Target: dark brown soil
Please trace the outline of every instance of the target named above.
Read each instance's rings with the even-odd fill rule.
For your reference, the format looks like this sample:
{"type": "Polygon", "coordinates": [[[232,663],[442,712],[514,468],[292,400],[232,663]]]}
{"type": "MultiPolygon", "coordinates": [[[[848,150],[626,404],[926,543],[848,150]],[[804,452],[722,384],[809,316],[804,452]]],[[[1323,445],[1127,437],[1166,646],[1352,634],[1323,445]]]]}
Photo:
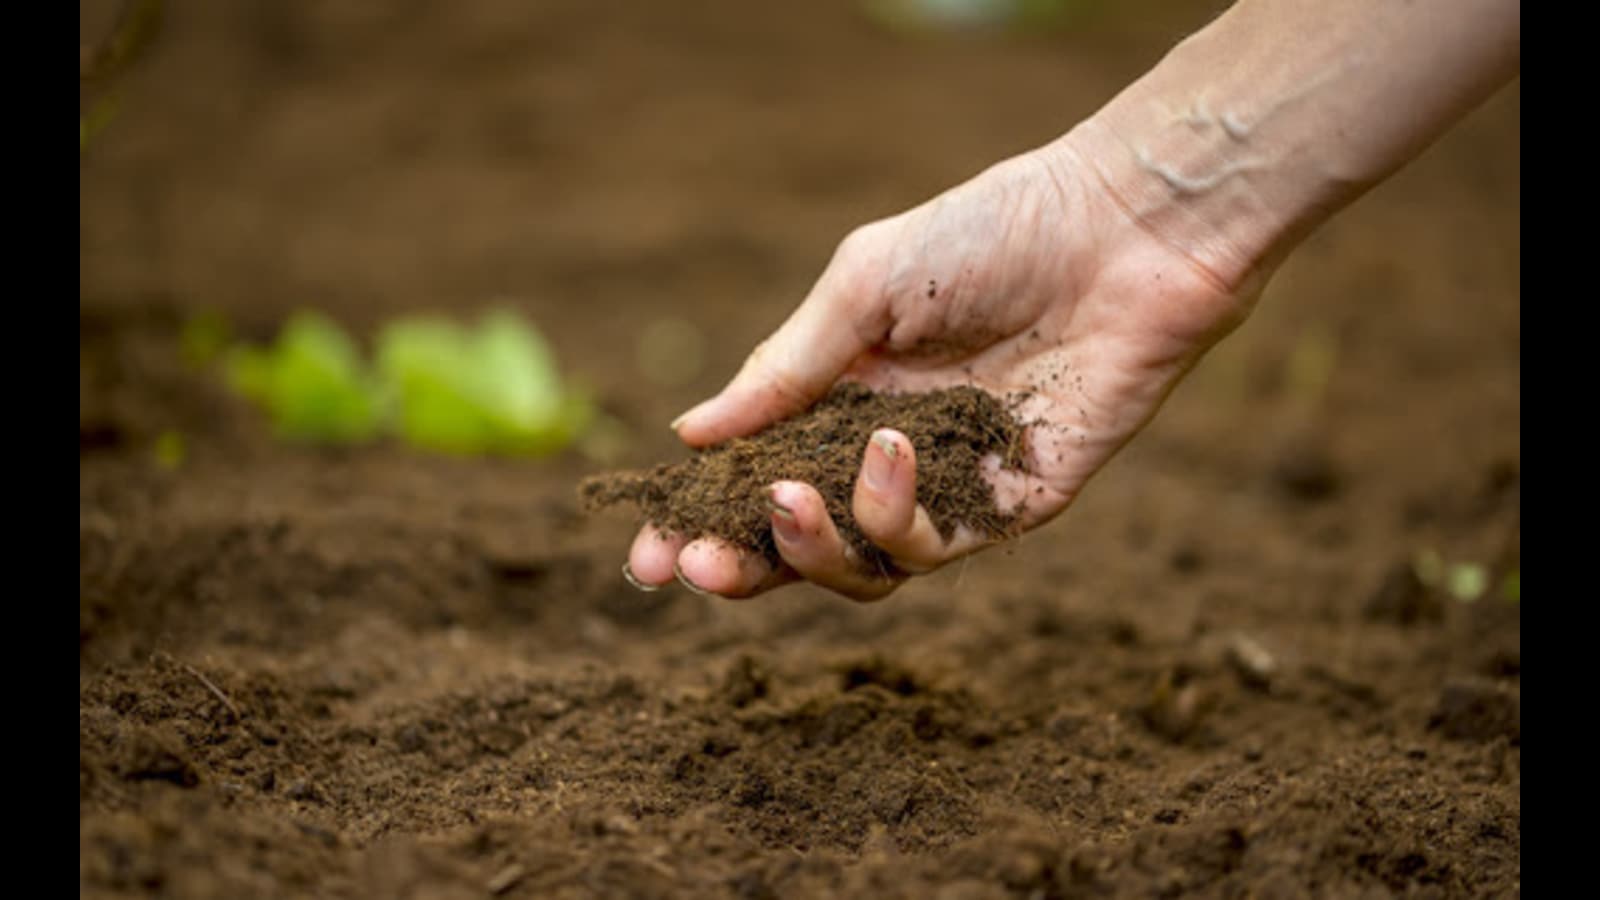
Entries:
{"type": "Polygon", "coordinates": [[[586,476],[682,455],[666,420],[717,389],[812,285],[839,239],[858,223],[898,211],[1072,124],[1214,13],[1214,4],[1104,4],[1106,18],[1054,37],[903,40],[864,26],[855,4],[570,0],[359,3],[168,3],[167,31],[80,171],[80,896],[415,898],[1519,897],[1521,869],[1520,607],[1501,588],[1520,558],[1520,94],[1508,90],[1405,172],[1314,236],[1270,287],[1257,312],[1180,386],[1157,419],[1056,522],[864,606],[800,585],[740,605],[672,589],[643,595],[621,578],[631,523],[581,514],[574,488],[586,476]],[[366,336],[388,314],[441,308],[466,316],[504,303],[527,313],[629,433],[623,456],[519,462],[437,459],[391,447],[319,452],[273,443],[268,426],[183,357],[183,323],[197,310],[222,310],[248,338],[266,337],[296,306],[319,306],[366,336]],[[691,376],[657,383],[638,348],[667,319],[706,336],[691,376]],[[1416,576],[1423,553],[1485,565],[1491,589],[1469,603],[1416,576]],[[183,436],[182,464],[161,465],[154,448],[167,431],[183,436]]]}
{"type": "Polygon", "coordinates": [[[978,466],[985,457],[996,456],[1004,469],[1023,472],[1023,428],[999,400],[981,389],[965,386],[918,394],[878,394],[857,383],[841,384],[808,411],[752,435],[702,450],[684,462],[659,465],[648,471],[615,473],[586,479],[579,489],[586,507],[594,510],[620,503],[637,505],[644,519],[666,531],[687,537],[716,536],[762,555],[774,565],[781,562],[769,528],[771,504],[765,490],[777,480],[807,482],[819,491],[842,537],[854,549],[865,571],[883,570],[887,557],[863,535],[851,511],[851,499],[869,437],[878,428],[894,428],[908,437],[918,458],[918,501],[947,541],[962,524],[983,537],[1002,539],[1016,519],[1015,512],[1000,509],[978,466]]]}

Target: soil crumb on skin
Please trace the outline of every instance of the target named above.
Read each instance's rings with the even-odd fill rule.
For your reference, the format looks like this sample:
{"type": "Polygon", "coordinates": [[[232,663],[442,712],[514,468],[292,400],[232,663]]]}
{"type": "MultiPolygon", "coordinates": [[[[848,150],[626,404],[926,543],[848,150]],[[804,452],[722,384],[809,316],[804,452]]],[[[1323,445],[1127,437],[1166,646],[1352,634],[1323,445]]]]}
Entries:
{"type": "Polygon", "coordinates": [[[1016,511],[998,509],[991,484],[981,475],[980,462],[990,454],[999,458],[1003,469],[1023,472],[1023,427],[998,399],[979,388],[964,386],[917,394],[877,393],[857,383],[841,384],[812,409],[753,435],[706,448],[681,463],[661,464],[648,471],[611,473],[586,479],[579,488],[584,507],[593,511],[624,502],[637,506],[644,519],[669,532],[692,537],[715,536],[759,553],[775,565],[780,561],[769,526],[772,505],[766,490],[776,481],[805,481],[819,491],[841,535],[868,569],[887,569],[888,558],[863,535],[851,514],[851,499],[870,435],[879,428],[894,428],[910,438],[916,453],[917,499],[947,541],[961,524],[986,537],[1006,537],[1017,518],[1016,511]]]}

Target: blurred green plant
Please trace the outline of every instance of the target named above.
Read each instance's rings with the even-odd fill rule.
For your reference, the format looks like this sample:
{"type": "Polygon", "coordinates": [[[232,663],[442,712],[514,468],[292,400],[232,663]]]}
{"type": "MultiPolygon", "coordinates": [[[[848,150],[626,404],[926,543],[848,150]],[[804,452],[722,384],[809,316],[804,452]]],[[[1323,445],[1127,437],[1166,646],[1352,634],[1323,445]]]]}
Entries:
{"type": "Polygon", "coordinates": [[[1447,591],[1456,599],[1465,602],[1472,602],[1482,597],[1488,586],[1488,573],[1483,565],[1475,563],[1456,563],[1449,568],[1446,580],[1447,591]]]}
{"type": "Polygon", "coordinates": [[[87,105],[80,113],[80,155],[89,143],[114,117],[118,104],[115,82],[149,47],[159,30],[163,11],[162,0],[132,0],[125,4],[114,27],[104,42],[80,61],[80,106],[87,105]]]}
{"type": "MultiPolygon", "coordinates": [[[[1490,573],[1488,567],[1481,563],[1469,561],[1448,562],[1436,550],[1429,548],[1419,552],[1413,560],[1413,570],[1419,581],[1428,586],[1442,590],[1458,601],[1466,603],[1475,602],[1488,592],[1490,585],[1490,573]]],[[[1502,593],[1510,600],[1515,600],[1516,573],[1512,571],[1502,583],[1502,593]]]]}
{"type": "Polygon", "coordinates": [[[227,355],[227,381],[234,390],[264,407],[280,437],[298,441],[342,444],[362,441],[375,437],[380,428],[383,399],[382,387],[370,376],[355,344],[336,323],[316,312],[300,312],[290,318],[274,343],[265,348],[238,346],[227,355]]]}
{"type": "Polygon", "coordinates": [[[184,358],[190,364],[198,367],[208,365],[228,350],[232,335],[231,327],[225,316],[216,311],[206,311],[195,315],[184,323],[180,336],[180,344],[184,358]]]}
{"type": "MultiPolygon", "coordinates": [[[[266,410],[281,438],[310,443],[355,444],[390,434],[419,449],[457,455],[541,456],[560,450],[582,437],[596,415],[586,391],[564,383],[548,345],[537,330],[511,311],[488,312],[472,327],[438,316],[406,316],[385,324],[378,332],[373,363],[367,364],[354,340],[326,315],[307,311],[293,315],[270,346],[237,345],[225,354],[228,385],[266,410]]],[[[196,318],[185,331],[185,353],[200,355],[216,341],[224,326],[196,318]]]]}
{"type": "Polygon", "coordinates": [[[901,33],[980,28],[1002,28],[1023,31],[1058,29],[1081,22],[1103,5],[1102,0],[863,0],[863,8],[867,15],[880,25],[901,33]]]}
{"type": "Polygon", "coordinates": [[[158,435],[152,446],[152,455],[155,462],[159,467],[170,471],[180,468],[187,457],[187,445],[182,433],[168,428],[158,435]]]}
{"type": "Polygon", "coordinates": [[[465,454],[542,455],[561,448],[575,439],[589,422],[593,409],[584,393],[565,388],[548,345],[537,331],[509,311],[495,311],[484,316],[474,330],[442,318],[420,317],[398,320],[383,327],[377,341],[377,372],[397,393],[396,426],[401,437],[415,446],[447,453],[465,454]]]}

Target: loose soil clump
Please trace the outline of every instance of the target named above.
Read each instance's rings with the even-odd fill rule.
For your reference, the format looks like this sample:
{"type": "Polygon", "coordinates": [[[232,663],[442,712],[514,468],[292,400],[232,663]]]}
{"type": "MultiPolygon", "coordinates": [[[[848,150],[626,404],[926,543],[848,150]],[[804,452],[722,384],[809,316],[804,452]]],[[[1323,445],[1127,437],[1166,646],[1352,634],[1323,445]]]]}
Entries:
{"type": "Polygon", "coordinates": [[[1006,537],[1017,520],[1017,511],[998,509],[992,487],[979,470],[984,457],[996,456],[1005,470],[1024,471],[1023,426],[1000,400],[977,387],[963,386],[916,394],[878,393],[858,383],[840,384],[812,409],[752,435],[710,447],[679,463],[659,465],[647,471],[617,472],[586,479],[579,487],[584,506],[592,511],[622,503],[635,504],[644,519],[666,531],[691,537],[715,536],[758,553],[776,565],[780,560],[769,526],[772,504],[766,491],[775,481],[792,480],[808,483],[818,489],[841,535],[868,569],[886,570],[889,559],[865,537],[851,514],[851,499],[868,441],[876,428],[894,428],[909,437],[916,451],[917,499],[947,541],[961,524],[986,537],[1006,537]]]}

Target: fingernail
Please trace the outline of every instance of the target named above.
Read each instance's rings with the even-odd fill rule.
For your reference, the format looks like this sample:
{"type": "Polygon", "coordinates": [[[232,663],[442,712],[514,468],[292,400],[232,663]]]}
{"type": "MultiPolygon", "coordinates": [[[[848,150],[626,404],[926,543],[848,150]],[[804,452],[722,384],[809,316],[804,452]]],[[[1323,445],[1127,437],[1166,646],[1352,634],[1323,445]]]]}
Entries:
{"type": "Polygon", "coordinates": [[[703,408],[707,406],[711,401],[707,400],[700,403],[681,414],[671,422],[670,428],[675,432],[685,423],[703,408]]]}
{"type": "Polygon", "coordinates": [[[675,563],[674,568],[674,572],[677,579],[681,584],[693,593],[705,597],[710,597],[715,598],[717,595],[698,586],[685,576],[679,565],[675,563]]]}
{"type": "Polygon", "coordinates": [[[622,567],[622,573],[626,581],[635,588],[641,591],[648,592],[654,592],[659,590],[660,586],[647,584],[639,580],[631,571],[631,567],[628,563],[624,563],[622,567]]]}
{"type": "Polygon", "coordinates": [[[871,434],[871,442],[876,445],[881,452],[877,453],[867,452],[864,464],[864,476],[868,487],[877,491],[887,490],[891,484],[895,461],[898,456],[898,449],[894,440],[886,432],[878,431],[871,434]]]}
{"type": "Polygon", "coordinates": [[[769,489],[767,493],[767,497],[769,508],[772,514],[772,527],[777,537],[786,542],[795,542],[802,536],[797,520],[792,511],[778,502],[773,491],[769,489]]]}

